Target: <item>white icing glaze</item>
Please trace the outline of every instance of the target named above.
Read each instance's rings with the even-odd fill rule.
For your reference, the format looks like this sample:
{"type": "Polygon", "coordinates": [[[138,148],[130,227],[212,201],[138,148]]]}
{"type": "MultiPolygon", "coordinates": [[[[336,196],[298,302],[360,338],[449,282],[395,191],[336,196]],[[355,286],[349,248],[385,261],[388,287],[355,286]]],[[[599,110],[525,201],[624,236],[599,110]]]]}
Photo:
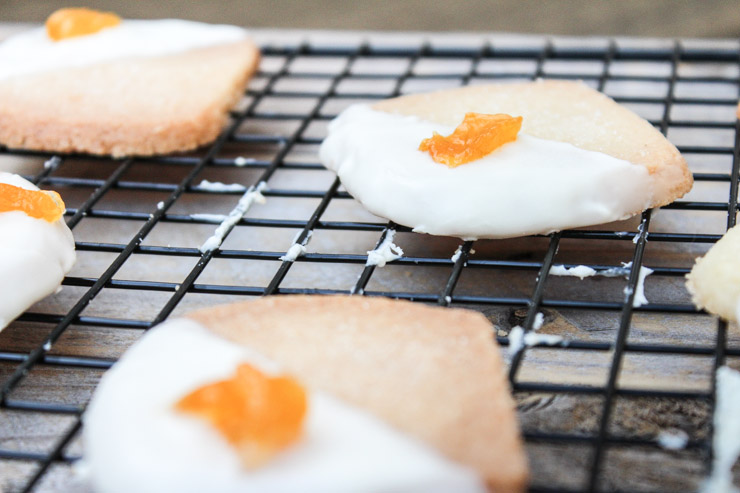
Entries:
{"type": "Polygon", "coordinates": [[[443,492],[447,491],[484,492],[485,488],[475,473],[442,457],[433,449],[392,429],[367,413],[320,392],[309,391],[309,411],[302,440],[257,470],[245,471],[231,446],[213,428],[202,421],[173,410],[173,404],[195,388],[232,375],[237,364],[247,361],[270,373],[276,372],[276,365],[262,356],[216,336],[195,322],[187,319],[173,319],[154,329],[132,347],[102,379],[85,415],[85,460],[91,465],[93,486],[100,492],[190,492],[217,491],[221,493],[250,491],[269,492],[305,491],[310,492],[443,492]]]}
{"type": "Polygon", "coordinates": [[[396,231],[391,229],[387,231],[386,235],[382,243],[375,249],[367,252],[368,256],[366,263],[367,266],[373,266],[384,267],[387,263],[398,259],[402,257],[404,253],[402,249],[393,243],[393,239],[395,235],[396,231]]]}
{"type": "MultiPolygon", "coordinates": [[[[0,212],[0,292],[0,330],[35,302],[57,291],[64,276],[72,267],[76,259],[74,240],[71,232],[62,218],[53,223],[31,217],[20,211],[0,212]]],[[[17,175],[0,171],[0,182],[32,190],[39,188],[17,175]]]]}
{"type": "Polygon", "coordinates": [[[705,480],[700,491],[704,493],[739,493],[740,489],[733,487],[732,467],[740,454],[740,372],[731,369],[726,366],[718,368],[716,376],[717,380],[716,402],[714,414],[714,426],[713,447],[714,457],[711,476],[705,480]]]}
{"type": "Polygon", "coordinates": [[[513,142],[505,145],[483,158],[455,168],[434,162],[428,154],[417,150],[421,140],[431,136],[435,131],[447,136],[454,128],[408,117],[373,110],[367,105],[352,105],[330,123],[328,135],[320,149],[320,159],[326,167],[336,172],[345,188],[371,212],[424,233],[455,236],[467,239],[512,237],[609,222],[626,218],[648,207],[652,193],[652,179],[645,168],[601,153],[581,149],[566,143],[545,140],[522,134],[513,142]]]}
{"type": "Polygon", "coordinates": [[[65,68],[85,66],[119,59],[135,57],[149,57],[180,53],[193,49],[239,41],[247,36],[246,30],[234,26],[216,25],[173,19],[161,20],[123,20],[119,26],[105,29],[94,34],[53,41],[47,36],[45,28],[37,28],[21,33],[6,40],[0,44],[0,80],[12,77],[65,68]]]}

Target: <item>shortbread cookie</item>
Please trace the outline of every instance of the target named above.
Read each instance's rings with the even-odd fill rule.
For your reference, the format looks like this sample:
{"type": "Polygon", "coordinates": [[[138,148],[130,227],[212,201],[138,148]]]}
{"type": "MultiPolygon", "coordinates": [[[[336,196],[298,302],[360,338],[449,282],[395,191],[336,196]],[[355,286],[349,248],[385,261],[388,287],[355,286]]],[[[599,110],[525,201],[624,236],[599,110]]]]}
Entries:
{"type": "Polygon", "coordinates": [[[0,142],[8,147],[51,151],[108,154],[115,156],[160,154],[191,149],[214,140],[227,120],[228,111],[239,99],[258,62],[258,50],[244,30],[233,26],[219,26],[179,20],[124,20],[120,24],[94,33],[54,41],[43,27],[22,33],[0,44],[0,142]]]}
{"type": "Polygon", "coordinates": [[[64,211],[64,205],[56,194],[38,191],[36,186],[16,174],[0,172],[0,331],[34,303],[57,290],[65,275],[72,267],[75,261],[75,246],[72,234],[61,216],[64,211]]]}
{"type": "MultiPolygon", "coordinates": [[[[666,205],[689,191],[694,180],[678,150],[652,125],[604,95],[578,82],[539,81],[530,83],[498,84],[465,87],[432,93],[409,95],[368,105],[352,105],[330,124],[328,135],[319,152],[323,164],[337,173],[346,189],[371,212],[424,233],[456,236],[468,239],[513,237],[622,220],[651,207],[666,205]],[[436,161],[421,143],[436,133],[455,136],[467,123],[455,129],[468,113],[508,117],[520,121],[521,129],[515,139],[474,160],[454,167],[436,161]]],[[[468,146],[484,133],[462,143],[468,146]]]]}
{"type": "MultiPolygon", "coordinates": [[[[281,296],[202,310],[165,323],[143,336],[103,378],[85,415],[85,455],[92,468],[94,485],[100,491],[309,491],[338,492],[411,491],[426,492],[523,491],[528,474],[512,401],[490,325],[480,314],[464,310],[433,308],[407,302],[361,297],[281,296]],[[241,434],[261,433],[260,443],[235,445],[235,431],[229,414],[242,405],[227,396],[246,381],[255,382],[246,395],[271,386],[282,389],[258,409],[244,410],[257,422],[262,411],[271,416],[281,416],[282,438],[289,437],[289,444],[276,451],[276,434],[268,430],[242,430],[241,434]],[[307,409],[301,432],[294,428],[304,404],[297,387],[304,389],[307,409]],[[220,409],[214,402],[232,402],[220,409]]],[[[248,427],[249,419],[241,419],[240,426],[248,427]]]]}
{"type": "Polygon", "coordinates": [[[704,309],[729,321],[738,321],[740,316],[740,227],[736,226],[731,229],[708,251],[704,257],[698,258],[690,273],[686,277],[686,287],[692,295],[692,300],[697,307],[704,309]]]}

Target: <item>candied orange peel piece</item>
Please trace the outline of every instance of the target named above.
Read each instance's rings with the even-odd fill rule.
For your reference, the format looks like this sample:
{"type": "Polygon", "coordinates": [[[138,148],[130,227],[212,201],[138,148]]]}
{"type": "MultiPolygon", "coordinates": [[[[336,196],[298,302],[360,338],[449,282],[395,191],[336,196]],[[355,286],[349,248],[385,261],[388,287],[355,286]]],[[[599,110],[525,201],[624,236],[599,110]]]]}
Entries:
{"type": "Polygon", "coordinates": [[[49,16],[46,22],[46,28],[48,36],[54,41],[58,41],[69,38],[87,35],[96,33],[106,28],[116,26],[121,23],[121,18],[116,14],[109,12],[102,12],[86,8],[63,8],[56,11],[49,16]]]}
{"type": "Polygon", "coordinates": [[[521,128],[523,117],[515,117],[505,114],[485,114],[472,112],[466,114],[462,123],[455,129],[453,133],[445,137],[434,131],[433,136],[422,141],[419,147],[420,151],[428,152],[434,161],[451,167],[455,167],[476,160],[489,154],[501,146],[516,139],[521,128]]]}
{"type": "Polygon", "coordinates": [[[25,213],[31,217],[45,220],[49,222],[54,222],[61,218],[65,210],[65,205],[58,193],[53,191],[31,190],[4,183],[0,183],[0,212],[20,211],[25,213]]]}
{"type": "Polygon", "coordinates": [[[210,422],[239,453],[245,467],[252,469],[260,466],[294,442],[300,437],[307,408],[307,393],[298,382],[289,376],[267,376],[249,364],[245,363],[238,366],[233,377],[203,386],[190,393],[176,403],[176,409],[186,413],[191,413],[210,422]]]}

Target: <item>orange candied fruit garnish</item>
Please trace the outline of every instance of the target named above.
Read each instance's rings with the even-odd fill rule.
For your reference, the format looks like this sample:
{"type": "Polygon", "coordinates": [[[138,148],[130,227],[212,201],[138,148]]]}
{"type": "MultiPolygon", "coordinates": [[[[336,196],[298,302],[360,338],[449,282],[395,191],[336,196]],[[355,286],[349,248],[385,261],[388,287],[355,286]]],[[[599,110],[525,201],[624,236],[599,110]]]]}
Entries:
{"type": "Polygon", "coordinates": [[[46,22],[46,28],[48,36],[55,41],[59,41],[68,38],[92,34],[96,33],[106,28],[116,26],[121,23],[121,18],[114,13],[106,12],[100,12],[95,10],[84,8],[63,8],[56,11],[49,16],[46,22]]]}
{"type": "Polygon", "coordinates": [[[176,405],[176,409],[183,412],[195,414],[211,423],[239,452],[245,467],[254,468],[263,464],[299,438],[307,408],[307,399],[306,392],[297,381],[287,376],[269,377],[247,363],[238,366],[233,377],[201,387],[182,398],[176,405]]]}
{"type": "Polygon", "coordinates": [[[45,220],[49,222],[55,222],[62,216],[65,210],[65,206],[59,194],[53,191],[29,190],[9,184],[0,183],[0,212],[21,211],[31,217],[45,220]]]}
{"type": "Polygon", "coordinates": [[[422,141],[419,147],[420,151],[428,152],[434,161],[452,167],[456,167],[478,159],[489,154],[499,147],[516,139],[522,124],[522,117],[515,117],[505,114],[497,114],[467,113],[462,123],[456,128],[452,134],[446,137],[434,132],[433,136],[422,141]]]}

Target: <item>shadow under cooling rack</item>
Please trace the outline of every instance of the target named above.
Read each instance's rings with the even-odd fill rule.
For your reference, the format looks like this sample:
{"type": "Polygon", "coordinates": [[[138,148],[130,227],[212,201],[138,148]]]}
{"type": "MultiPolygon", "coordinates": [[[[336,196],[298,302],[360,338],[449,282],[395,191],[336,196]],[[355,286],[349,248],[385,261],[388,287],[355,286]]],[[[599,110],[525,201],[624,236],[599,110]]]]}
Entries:
{"type": "Polygon", "coordinates": [[[740,81],[740,48],[736,42],[538,38],[515,36],[362,36],[349,33],[322,33],[307,37],[293,33],[262,31],[254,33],[263,48],[262,65],[223,133],[213,145],[187,154],[148,158],[113,159],[0,149],[0,169],[19,172],[44,187],[59,190],[68,206],[66,218],[77,239],[78,261],[61,292],[36,304],[0,335],[0,487],[20,491],[89,490],[72,465],[82,455],[80,415],[101,375],[146,329],[170,316],[198,307],[264,295],[294,293],[377,295],[479,310],[490,319],[505,352],[510,330],[518,325],[530,332],[538,318],[545,322],[539,332],[562,337],[560,345],[526,347],[507,361],[531,466],[533,491],[670,491],[696,489],[710,465],[716,367],[739,364],[740,334],[694,308],[682,281],[696,257],[703,254],[737,219],[738,125],[735,115],[740,81]],[[418,234],[367,213],[318,162],[317,151],[329,120],[348,105],[407,93],[478,83],[529,80],[537,78],[578,79],[618,100],[651,122],[677,145],[688,161],[697,184],[688,197],[629,221],[535,237],[470,242],[418,234]],[[265,203],[253,206],[229,231],[221,248],[203,253],[199,248],[245,192],[265,182],[265,203]],[[382,268],[366,266],[367,254],[393,230],[406,255],[382,268]],[[623,276],[582,279],[549,275],[552,265],[587,265],[600,272],[632,262],[623,276]],[[646,306],[632,307],[641,265],[654,270],[645,280],[646,306]],[[688,435],[686,448],[668,451],[660,446],[662,434],[678,432],[688,435]],[[280,259],[295,242],[307,244],[307,254],[292,262],[280,259]],[[204,180],[236,185],[215,192],[204,180]]]}

